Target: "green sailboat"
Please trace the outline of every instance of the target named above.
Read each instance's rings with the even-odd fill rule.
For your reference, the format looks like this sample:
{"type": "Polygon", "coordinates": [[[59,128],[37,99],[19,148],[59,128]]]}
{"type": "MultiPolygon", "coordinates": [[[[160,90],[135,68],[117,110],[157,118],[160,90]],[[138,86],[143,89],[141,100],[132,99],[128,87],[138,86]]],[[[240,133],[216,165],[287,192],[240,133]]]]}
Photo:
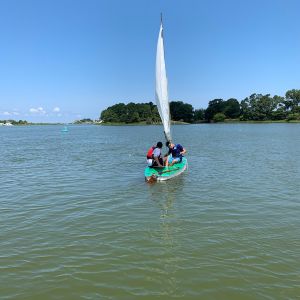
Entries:
{"type": "MultiPolygon", "coordinates": [[[[160,28],[157,45],[156,60],[156,102],[160,117],[164,128],[165,140],[171,142],[172,139],[171,134],[170,109],[169,101],[168,96],[168,85],[166,71],[164,50],[163,31],[163,25],[161,20],[160,28]]],[[[146,181],[150,182],[157,181],[164,181],[175,177],[181,174],[186,170],[188,165],[187,160],[184,156],[181,162],[169,167],[160,168],[150,167],[145,168],[145,177],[146,181]]]]}

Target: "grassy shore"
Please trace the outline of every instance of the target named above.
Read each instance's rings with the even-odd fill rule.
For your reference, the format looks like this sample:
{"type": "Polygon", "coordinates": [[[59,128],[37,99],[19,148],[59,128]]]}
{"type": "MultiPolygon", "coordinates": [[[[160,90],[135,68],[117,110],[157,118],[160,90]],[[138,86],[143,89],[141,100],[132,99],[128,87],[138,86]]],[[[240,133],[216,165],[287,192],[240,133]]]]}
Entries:
{"type": "Polygon", "coordinates": [[[276,123],[300,123],[300,120],[289,120],[291,121],[285,120],[274,120],[256,121],[247,120],[249,121],[243,121],[236,119],[227,119],[222,123],[244,123],[255,124],[276,123]]]}

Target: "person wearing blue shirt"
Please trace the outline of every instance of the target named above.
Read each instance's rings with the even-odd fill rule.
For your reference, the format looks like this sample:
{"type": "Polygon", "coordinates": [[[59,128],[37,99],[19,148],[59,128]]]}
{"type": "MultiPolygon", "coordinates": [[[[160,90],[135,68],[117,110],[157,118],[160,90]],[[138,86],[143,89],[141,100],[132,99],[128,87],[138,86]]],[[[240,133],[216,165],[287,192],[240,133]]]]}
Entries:
{"type": "Polygon", "coordinates": [[[182,147],[183,146],[179,144],[175,144],[171,142],[167,142],[166,145],[167,146],[169,150],[167,156],[166,162],[166,166],[172,166],[176,163],[178,163],[182,161],[183,154],[187,153],[186,152],[186,149],[182,147]]]}

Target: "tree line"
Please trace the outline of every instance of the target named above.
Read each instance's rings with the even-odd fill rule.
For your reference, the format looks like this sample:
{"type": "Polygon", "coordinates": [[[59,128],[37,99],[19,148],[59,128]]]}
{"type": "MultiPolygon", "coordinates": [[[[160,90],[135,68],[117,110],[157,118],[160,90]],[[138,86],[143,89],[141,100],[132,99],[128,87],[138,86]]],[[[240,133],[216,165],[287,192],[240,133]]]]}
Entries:
{"type": "MultiPolygon", "coordinates": [[[[194,109],[192,105],[181,101],[174,101],[170,102],[170,109],[171,119],[175,121],[181,121],[189,123],[212,122],[221,122],[225,120],[256,121],[275,121],[284,120],[288,121],[295,120],[300,120],[300,90],[293,89],[286,92],[285,97],[275,95],[273,97],[269,94],[253,94],[240,101],[234,98],[226,100],[222,99],[214,99],[208,102],[208,108],[194,109]]],[[[131,123],[144,122],[148,124],[160,123],[160,119],[157,107],[152,102],[146,103],[135,103],[131,102],[127,104],[119,103],[109,107],[101,112],[100,118],[103,122],[114,123],[131,123]]]]}
{"type": "Polygon", "coordinates": [[[25,120],[18,120],[20,121],[12,120],[0,120],[0,123],[4,124],[9,123],[11,123],[13,125],[28,125],[29,123],[25,120]]]}

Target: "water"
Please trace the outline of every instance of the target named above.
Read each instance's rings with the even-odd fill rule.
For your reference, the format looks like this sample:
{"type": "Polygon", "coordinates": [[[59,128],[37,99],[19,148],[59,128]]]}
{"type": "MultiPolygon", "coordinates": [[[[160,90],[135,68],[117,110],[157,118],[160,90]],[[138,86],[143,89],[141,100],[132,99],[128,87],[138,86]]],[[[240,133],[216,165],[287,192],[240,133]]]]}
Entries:
{"type": "Polygon", "coordinates": [[[300,297],[300,187],[300,124],[212,124],[208,125],[174,126],[174,138],[188,149],[189,169],[187,173],[168,182],[149,185],[144,182],[143,173],[145,164],[144,157],[149,146],[163,137],[159,126],[133,126],[115,127],[93,126],[70,126],[68,132],[61,132],[60,126],[37,126],[0,128],[0,299],[9,299],[216,299],[295,299],[300,297]]]}

